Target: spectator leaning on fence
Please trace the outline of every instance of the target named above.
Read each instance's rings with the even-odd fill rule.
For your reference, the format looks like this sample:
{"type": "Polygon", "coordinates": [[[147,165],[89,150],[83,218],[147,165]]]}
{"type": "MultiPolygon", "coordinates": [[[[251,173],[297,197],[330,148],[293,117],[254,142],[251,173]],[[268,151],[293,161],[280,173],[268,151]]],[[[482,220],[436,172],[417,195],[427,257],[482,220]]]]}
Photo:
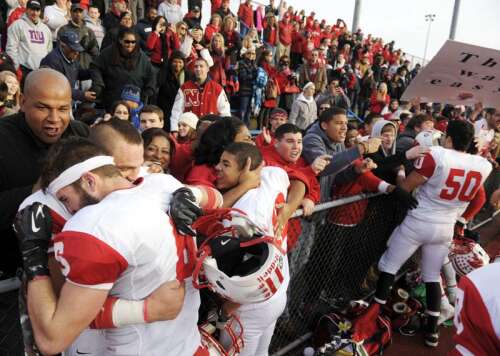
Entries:
{"type": "Polygon", "coordinates": [[[318,121],[313,124],[304,137],[304,143],[303,156],[307,163],[311,163],[318,157],[326,154],[332,156],[331,163],[319,174],[321,190],[321,201],[327,201],[331,200],[331,188],[335,179],[352,180],[356,175],[356,173],[351,165],[353,161],[360,158],[365,154],[376,152],[382,141],[378,138],[370,138],[366,141],[360,143],[354,147],[346,150],[344,144],[345,137],[347,130],[347,121],[346,110],[339,108],[333,108],[322,113],[318,121]]]}

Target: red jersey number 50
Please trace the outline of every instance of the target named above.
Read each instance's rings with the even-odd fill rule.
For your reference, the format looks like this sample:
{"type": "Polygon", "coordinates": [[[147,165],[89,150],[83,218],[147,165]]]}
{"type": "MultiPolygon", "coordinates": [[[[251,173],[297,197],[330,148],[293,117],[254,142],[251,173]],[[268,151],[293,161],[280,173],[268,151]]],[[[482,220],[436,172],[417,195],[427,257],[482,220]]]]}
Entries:
{"type": "Polygon", "coordinates": [[[453,200],[458,196],[458,200],[465,202],[472,200],[472,199],[480,188],[482,177],[481,173],[476,171],[470,171],[466,172],[462,169],[455,169],[451,168],[445,183],[446,187],[440,191],[440,198],[447,200],[453,200]]]}

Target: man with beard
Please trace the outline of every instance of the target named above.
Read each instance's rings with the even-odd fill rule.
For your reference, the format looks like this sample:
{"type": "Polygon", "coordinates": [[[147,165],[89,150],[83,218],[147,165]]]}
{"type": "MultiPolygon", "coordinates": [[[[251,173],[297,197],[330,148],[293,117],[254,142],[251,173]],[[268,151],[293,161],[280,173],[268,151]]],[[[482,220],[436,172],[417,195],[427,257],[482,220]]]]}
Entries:
{"type": "Polygon", "coordinates": [[[138,43],[138,35],[131,29],[124,28],[119,31],[118,42],[104,49],[98,57],[91,63],[90,67],[92,82],[92,90],[101,101],[101,103],[108,111],[111,107],[112,103],[120,99],[122,88],[126,85],[135,85],[141,89],[142,102],[146,102],[146,99],[154,94],[156,82],[151,63],[147,55],[142,52],[138,43]]]}
{"type": "MultiPolygon", "coordinates": [[[[187,277],[185,256],[188,236],[177,239],[169,219],[163,216],[170,203],[170,214],[179,229],[185,219],[185,214],[195,211],[185,204],[186,189],[170,175],[152,175],[134,185],[123,178],[109,156],[104,156],[104,151],[90,142],[82,139],[65,141],[53,149],[42,174],[42,186],[49,195],[56,196],[70,214],[79,213],[64,223],[63,232],[51,238],[52,222],[61,225],[60,215],[54,213],[57,208],[52,200],[50,208],[36,203],[19,213],[16,226],[24,259],[24,268],[28,281],[28,305],[36,343],[43,353],[56,353],[65,349],[86,327],[93,320],[92,326],[105,329],[106,350],[118,355],[163,354],[168,351],[172,354],[196,354],[201,351],[199,334],[196,326],[197,314],[196,293],[191,296],[189,304],[184,303],[181,314],[175,321],[154,323],[160,320],[172,320],[176,315],[184,294],[154,290],[174,276],[181,281],[187,277]],[[57,276],[60,272],[52,270],[53,276],[49,278],[47,247],[53,241],[55,259],[60,263],[62,272],[66,277],[59,298],[54,296],[58,289],[57,276]],[[74,304],[83,305],[77,313],[67,307],[74,304]],[[185,336],[178,339],[167,336],[175,331],[185,336]],[[165,295],[170,295],[169,304],[165,305],[165,295]]],[[[187,199],[212,209],[216,201],[206,189],[190,188],[194,195],[187,199]]],[[[31,201],[40,201],[40,195],[31,201]]],[[[83,348],[90,346],[80,343],[83,348]]]]}

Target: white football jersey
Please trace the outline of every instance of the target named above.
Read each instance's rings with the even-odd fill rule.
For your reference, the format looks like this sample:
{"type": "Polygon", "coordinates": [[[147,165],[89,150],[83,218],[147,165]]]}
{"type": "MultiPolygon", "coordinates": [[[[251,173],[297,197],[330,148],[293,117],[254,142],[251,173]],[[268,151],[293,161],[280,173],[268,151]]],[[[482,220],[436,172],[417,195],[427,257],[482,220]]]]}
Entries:
{"type": "MultiPolygon", "coordinates": [[[[67,281],[85,287],[109,290],[110,295],[120,298],[135,300],[142,300],[163,283],[176,279],[177,252],[173,229],[168,216],[157,204],[151,203],[151,196],[148,192],[149,186],[144,183],[132,188],[115,191],[108,195],[98,204],[86,207],[77,212],[65,225],[62,233],[58,234],[54,240],[54,250],[56,258],[60,263],[67,281]],[[124,221],[124,216],[133,218],[124,221]]],[[[105,330],[106,355],[164,355],[166,350],[171,350],[175,333],[174,322],[164,321],[148,324],[129,326],[105,330]]]]}
{"type": "Polygon", "coordinates": [[[485,159],[477,155],[473,155],[446,148],[436,146],[431,148],[430,152],[415,162],[415,170],[428,180],[419,188],[416,195],[419,204],[417,208],[409,211],[408,215],[424,222],[454,224],[457,218],[461,216],[468,204],[474,197],[492,170],[492,165],[485,159]]]}
{"type": "Polygon", "coordinates": [[[454,322],[456,329],[456,334],[454,338],[457,344],[450,355],[500,355],[500,290],[497,285],[500,280],[500,263],[496,262],[485,266],[476,270],[461,278],[458,288],[455,306],[455,315],[454,322]]]}
{"type": "MultiPolygon", "coordinates": [[[[258,226],[261,230],[270,236],[275,235],[274,228],[280,208],[286,201],[288,188],[290,184],[287,173],[281,168],[277,167],[263,167],[261,174],[261,183],[259,187],[248,191],[233,205],[233,208],[243,211],[254,224],[258,226]]],[[[281,285],[280,290],[272,297],[263,303],[268,303],[286,291],[289,279],[288,261],[285,253],[284,260],[283,276],[284,281],[281,285]]],[[[286,239],[286,230],[281,236],[275,236],[282,249],[286,251],[287,242],[286,239]]],[[[245,308],[246,306],[240,307],[245,308]]]]}

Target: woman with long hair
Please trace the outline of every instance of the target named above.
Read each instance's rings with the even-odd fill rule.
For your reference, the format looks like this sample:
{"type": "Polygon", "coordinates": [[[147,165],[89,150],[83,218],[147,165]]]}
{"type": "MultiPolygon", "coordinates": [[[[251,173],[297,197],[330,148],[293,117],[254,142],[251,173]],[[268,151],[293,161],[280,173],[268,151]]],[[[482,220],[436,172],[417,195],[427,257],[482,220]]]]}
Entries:
{"type": "Polygon", "coordinates": [[[7,71],[2,71],[0,74],[0,83],[5,83],[8,89],[7,94],[6,100],[4,104],[6,108],[9,112],[13,113],[17,113],[19,111],[20,101],[20,96],[21,92],[20,89],[20,85],[16,76],[13,72],[7,71]]]}
{"type": "Polygon", "coordinates": [[[210,42],[209,51],[214,63],[212,67],[210,67],[209,72],[211,79],[215,81],[223,87],[226,87],[227,81],[227,77],[226,72],[229,68],[229,59],[226,55],[226,51],[225,47],[224,38],[220,33],[215,33],[210,42]]]}
{"type": "Polygon", "coordinates": [[[224,37],[225,44],[227,49],[227,53],[231,60],[231,64],[236,64],[239,53],[242,46],[240,34],[236,29],[236,21],[234,17],[230,16],[226,16],[223,21],[223,25],[221,33],[224,37]]]}
{"type": "Polygon", "coordinates": [[[147,98],[151,97],[155,92],[155,77],[149,57],[145,53],[141,51],[138,41],[138,36],[133,29],[123,28],[119,33],[117,42],[111,46],[102,50],[99,56],[90,64],[90,70],[92,81],[92,86],[91,90],[95,92],[97,97],[105,108],[109,110],[113,102],[121,98],[122,89],[127,85],[133,85],[139,88],[142,102],[147,102],[147,98]]]}
{"type": "Polygon", "coordinates": [[[384,108],[384,107],[389,105],[390,101],[390,97],[388,93],[388,87],[385,82],[381,82],[378,86],[377,90],[372,93],[370,101],[370,112],[376,114],[380,114],[384,108]]]}

